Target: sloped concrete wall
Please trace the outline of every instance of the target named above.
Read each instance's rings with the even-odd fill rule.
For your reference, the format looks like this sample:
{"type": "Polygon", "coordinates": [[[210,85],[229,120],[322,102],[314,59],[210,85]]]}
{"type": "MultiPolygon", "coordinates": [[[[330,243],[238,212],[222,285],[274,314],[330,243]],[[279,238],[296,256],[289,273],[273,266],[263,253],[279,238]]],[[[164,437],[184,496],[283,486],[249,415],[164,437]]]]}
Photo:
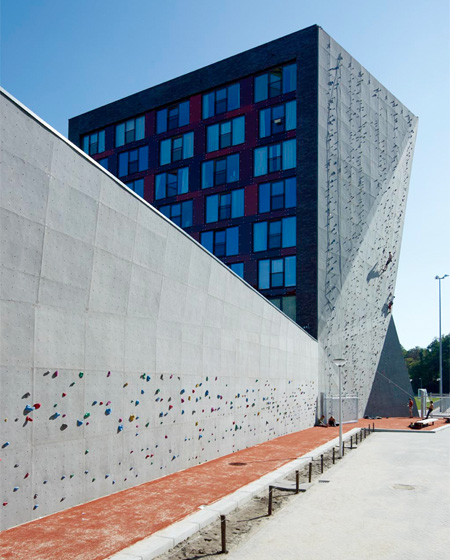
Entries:
{"type": "Polygon", "coordinates": [[[344,357],[348,362],[342,370],[344,394],[357,394],[359,398],[359,417],[364,414],[390,320],[389,303],[394,296],[402,232],[418,119],[326,33],[319,30],[319,137],[318,198],[318,303],[320,359],[320,392],[337,395],[338,373],[332,359],[344,357]],[[394,258],[384,270],[390,251],[394,258]]]}
{"type": "Polygon", "coordinates": [[[314,424],[317,390],[317,343],[203,248],[3,91],[1,97],[2,180],[1,197],[1,374],[0,379],[1,525],[4,529],[212,459],[277,436],[308,427],[314,424]]]}

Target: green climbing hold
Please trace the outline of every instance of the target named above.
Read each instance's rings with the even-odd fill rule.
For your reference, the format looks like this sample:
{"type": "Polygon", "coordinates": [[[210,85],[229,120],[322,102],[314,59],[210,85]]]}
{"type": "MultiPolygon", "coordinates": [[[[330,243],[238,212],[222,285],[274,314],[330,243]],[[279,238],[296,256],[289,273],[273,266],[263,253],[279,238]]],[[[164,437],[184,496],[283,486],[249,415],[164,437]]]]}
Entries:
{"type": "Polygon", "coordinates": [[[85,419],[89,417],[90,417],[90,413],[88,412],[86,413],[85,413],[84,417],[85,419]]]}
{"type": "Polygon", "coordinates": [[[85,373],[81,372],[80,371],[79,376],[80,379],[83,378],[84,374],[85,373]]]}
{"type": "Polygon", "coordinates": [[[86,451],[85,449],[85,454],[88,454],[89,452],[88,448],[86,451]]]}

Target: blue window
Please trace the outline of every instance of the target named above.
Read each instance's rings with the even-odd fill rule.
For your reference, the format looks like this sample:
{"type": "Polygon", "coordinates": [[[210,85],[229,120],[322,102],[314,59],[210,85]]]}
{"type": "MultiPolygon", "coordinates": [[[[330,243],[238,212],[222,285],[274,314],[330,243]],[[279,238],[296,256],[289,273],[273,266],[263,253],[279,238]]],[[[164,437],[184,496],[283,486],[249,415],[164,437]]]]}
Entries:
{"type": "Polygon", "coordinates": [[[240,84],[238,83],[224,87],[203,95],[203,99],[202,118],[204,119],[236,109],[240,107],[240,84]]]}
{"type": "Polygon", "coordinates": [[[161,110],[157,111],[156,118],[156,132],[160,133],[175,129],[186,125],[190,123],[189,112],[189,100],[188,100],[161,110]]]}
{"type": "Polygon", "coordinates": [[[239,227],[237,226],[221,230],[202,232],[201,237],[201,243],[205,248],[218,257],[230,256],[237,255],[239,251],[239,227]]]}
{"type": "Polygon", "coordinates": [[[165,165],[174,162],[193,157],[193,152],[194,132],[189,132],[182,135],[164,140],[160,142],[160,165],[165,165]]]}
{"type": "Polygon", "coordinates": [[[119,153],[119,177],[133,174],[142,171],[146,170],[148,167],[148,146],[144,146],[137,149],[125,152],[119,153]]]}
{"type": "Polygon", "coordinates": [[[242,262],[238,263],[234,263],[229,265],[232,271],[242,278],[244,278],[244,263],[242,262]]]}
{"type": "Polygon", "coordinates": [[[192,222],[193,206],[192,200],[188,200],[183,202],[159,207],[160,212],[170,219],[176,224],[181,227],[188,227],[192,226],[192,222]]]}
{"type": "Polygon", "coordinates": [[[282,311],[289,317],[294,321],[296,321],[296,296],[283,296],[285,297],[268,298],[272,303],[282,311]]]}
{"type": "Polygon", "coordinates": [[[296,129],[296,101],[291,101],[285,104],[275,106],[260,110],[259,115],[259,137],[261,138],[268,137],[272,135],[291,130],[296,129]]]}
{"type": "Polygon", "coordinates": [[[189,168],[181,168],[155,175],[155,200],[186,193],[189,189],[189,168]]]}
{"type": "Polygon", "coordinates": [[[259,185],[259,213],[263,213],[296,206],[296,179],[294,177],[283,180],[269,183],[264,183],[259,185]]]}
{"type": "Polygon", "coordinates": [[[291,64],[286,66],[273,69],[255,78],[255,88],[254,95],[255,103],[270,98],[276,97],[282,94],[288,93],[296,90],[296,64],[291,64]]]}
{"type": "Polygon", "coordinates": [[[123,123],[116,125],[115,134],[115,146],[119,147],[129,143],[143,139],[145,135],[145,116],[140,117],[131,119],[123,123]]]}
{"type": "Polygon", "coordinates": [[[272,144],[268,146],[261,147],[254,150],[254,176],[258,176],[278,171],[295,168],[296,164],[296,140],[292,139],[278,144],[272,144]]]}
{"type": "Polygon", "coordinates": [[[142,178],[131,182],[127,182],[126,185],[137,194],[141,197],[144,198],[144,179],[142,178]]]}
{"type": "Polygon", "coordinates": [[[253,251],[255,252],[283,248],[292,247],[296,245],[296,217],[288,217],[281,220],[266,222],[258,222],[253,224],[253,251]]]}
{"type": "Polygon", "coordinates": [[[98,163],[107,170],[108,170],[108,157],[107,157],[97,160],[97,164],[98,163]]]}
{"type": "Polygon", "coordinates": [[[93,133],[87,135],[83,137],[83,151],[89,155],[94,155],[105,151],[105,130],[100,130],[100,131],[93,133]]]}
{"type": "Polygon", "coordinates": [[[226,219],[240,217],[244,215],[244,189],[238,189],[227,193],[213,195],[206,197],[206,223],[210,223],[226,219]]]}
{"type": "Polygon", "coordinates": [[[234,119],[215,124],[207,127],[207,152],[215,151],[227,147],[238,145],[244,142],[245,132],[245,117],[241,116],[234,119]]]}
{"type": "Polygon", "coordinates": [[[295,272],[296,266],[296,257],[292,256],[283,258],[259,260],[258,265],[258,289],[265,289],[295,286],[296,284],[295,272]]]}
{"type": "Polygon", "coordinates": [[[214,160],[210,160],[202,163],[202,188],[208,188],[214,186],[232,183],[239,181],[239,154],[233,154],[223,158],[214,160]]]}

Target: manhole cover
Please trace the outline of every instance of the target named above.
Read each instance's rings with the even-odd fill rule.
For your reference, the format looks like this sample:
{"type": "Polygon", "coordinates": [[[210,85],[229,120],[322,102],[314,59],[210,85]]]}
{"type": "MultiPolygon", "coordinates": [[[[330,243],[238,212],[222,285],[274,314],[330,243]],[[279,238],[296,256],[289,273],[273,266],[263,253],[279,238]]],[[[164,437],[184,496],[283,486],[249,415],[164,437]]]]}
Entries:
{"type": "Polygon", "coordinates": [[[402,484],[397,484],[393,485],[394,490],[395,489],[402,490],[415,490],[416,488],[416,487],[412,485],[402,484]]]}

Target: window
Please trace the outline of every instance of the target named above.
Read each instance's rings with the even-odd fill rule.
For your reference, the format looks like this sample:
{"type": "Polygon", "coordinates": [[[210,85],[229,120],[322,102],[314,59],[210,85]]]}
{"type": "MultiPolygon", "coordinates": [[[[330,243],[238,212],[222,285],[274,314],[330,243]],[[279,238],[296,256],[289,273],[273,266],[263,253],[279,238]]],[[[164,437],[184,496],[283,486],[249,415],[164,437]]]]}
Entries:
{"type": "Polygon", "coordinates": [[[229,265],[232,271],[242,278],[244,278],[244,263],[242,262],[238,263],[234,263],[229,265]]]}
{"type": "Polygon", "coordinates": [[[237,255],[239,251],[239,227],[232,227],[224,230],[210,231],[201,233],[201,243],[205,248],[218,257],[237,255]]]}
{"type": "Polygon", "coordinates": [[[272,298],[268,298],[274,305],[282,311],[289,317],[296,322],[296,296],[283,296],[285,297],[272,298]]]}
{"type": "Polygon", "coordinates": [[[181,194],[187,193],[189,189],[189,168],[180,168],[156,175],[155,180],[155,200],[156,200],[181,194]]]}
{"type": "Polygon", "coordinates": [[[137,194],[141,197],[144,198],[144,179],[142,178],[131,182],[127,182],[126,185],[137,194]]]}
{"type": "Polygon", "coordinates": [[[220,159],[212,160],[202,163],[202,188],[208,188],[214,186],[235,182],[239,180],[239,154],[234,154],[220,159]]]}
{"type": "Polygon", "coordinates": [[[137,149],[125,152],[119,153],[119,177],[133,174],[148,169],[148,146],[144,146],[137,149]]]}
{"type": "Polygon", "coordinates": [[[255,103],[287,93],[295,91],[296,87],[296,63],[282,67],[273,69],[266,73],[256,77],[255,80],[255,91],[254,93],[255,103]]]}
{"type": "Polygon", "coordinates": [[[97,132],[87,135],[83,137],[83,151],[89,155],[94,155],[105,151],[105,129],[97,132]]]}
{"type": "Polygon", "coordinates": [[[240,107],[240,84],[236,83],[203,95],[203,99],[202,118],[204,119],[236,109],[240,107]]]}
{"type": "Polygon", "coordinates": [[[229,193],[213,195],[206,197],[206,223],[210,223],[226,219],[240,217],[244,215],[244,189],[239,189],[229,193]]]}
{"type": "Polygon", "coordinates": [[[296,127],[296,101],[292,101],[285,104],[275,106],[260,110],[259,115],[259,137],[262,138],[267,137],[282,132],[295,129],[296,127]]]}
{"type": "Polygon", "coordinates": [[[258,176],[278,171],[295,168],[296,164],[296,140],[292,139],[278,144],[272,144],[268,146],[261,147],[254,150],[254,176],[258,176]]]}
{"type": "Polygon", "coordinates": [[[190,123],[189,112],[189,100],[158,111],[157,110],[156,119],[156,132],[160,133],[175,129],[186,125],[190,123]]]}
{"type": "Polygon", "coordinates": [[[119,147],[129,143],[143,139],[145,135],[145,116],[140,117],[131,119],[123,123],[116,125],[115,147],[119,147]]]}
{"type": "Polygon", "coordinates": [[[188,227],[192,226],[193,205],[192,200],[188,200],[183,202],[159,207],[160,212],[170,219],[176,224],[181,227],[188,227]]]}
{"type": "Polygon", "coordinates": [[[269,183],[264,183],[259,185],[259,213],[263,213],[296,206],[296,179],[294,177],[283,180],[269,183]]]}
{"type": "Polygon", "coordinates": [[[160,142],[160,166],[192,157],[193,157],[193,152],[194,132],[189,132],[182,135],[164,140],[160,142]]]}
{"type": "Polygon", "coordinates": [[[258,263],[258,289],[265,289],[295,286],[296,284],[296,256],[290,256],[284,258],[260,260],[258,263]]]}
{"type": "Polygon", "coordinates": [[[253,251],[255,252],[283,248],[292,247],[296,245],[296,217],[288,217],[281,220],[266,222],[258,222],[253,224],[253,251]]]}
{"type": "Polygon", "coordinates": [[[207,152],[215,151],[223,148],[237,145],[244,142],[245,130],[245,117],[241,116],[231,120],[216,124],[207,127],[207,152]]]}
{"type": "Polygon", "coordinates": [[[104,158],[97,160],[97,164],[98,163],[107,170],[108,170],[108,157],[104,158]]]}

